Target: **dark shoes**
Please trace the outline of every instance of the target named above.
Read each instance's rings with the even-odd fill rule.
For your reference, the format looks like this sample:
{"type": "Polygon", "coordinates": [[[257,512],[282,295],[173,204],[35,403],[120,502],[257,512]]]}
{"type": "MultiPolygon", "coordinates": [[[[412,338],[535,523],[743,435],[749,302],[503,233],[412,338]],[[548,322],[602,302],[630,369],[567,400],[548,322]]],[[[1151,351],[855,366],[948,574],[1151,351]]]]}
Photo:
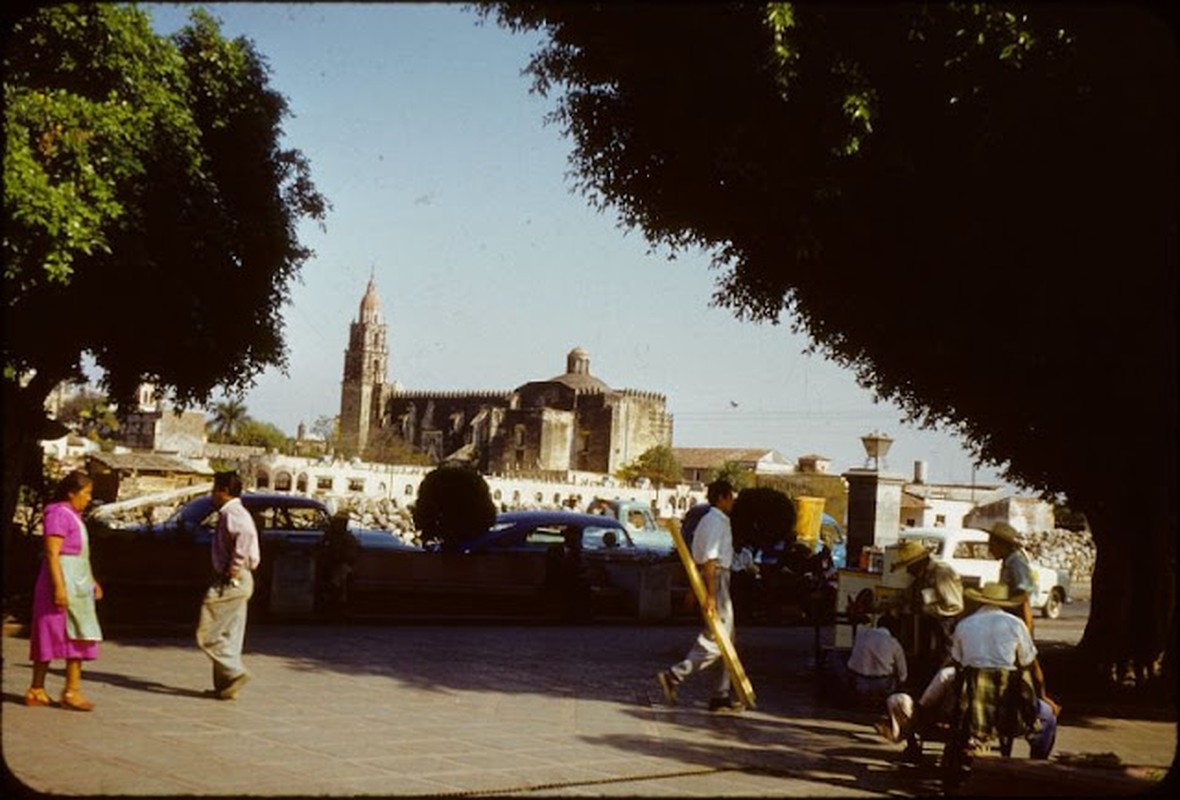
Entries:
{"type": "Polygon", "coordinates": [[[676,705],[678,701],[677,690],[677,685],[674,677],[671,672],[665,670],[658,673],[656,677],[664,696],[665,700],[668,705],[676,705]]]}
{"type": "Polygon", "coordinates": [[[745,710],[744,704],[732,695],[721,697],[714,697],[710,699],[708,708],[710,712],[719,712],[740,713],[745,710]]]}
{"type": "Polygon", "coordinates": [[[220,699],[227,700],[233,700],[242,687],[252,678],[248,672],[244,672],[233,678],[224,688],[218,690],[217,695],[220,699]]]}

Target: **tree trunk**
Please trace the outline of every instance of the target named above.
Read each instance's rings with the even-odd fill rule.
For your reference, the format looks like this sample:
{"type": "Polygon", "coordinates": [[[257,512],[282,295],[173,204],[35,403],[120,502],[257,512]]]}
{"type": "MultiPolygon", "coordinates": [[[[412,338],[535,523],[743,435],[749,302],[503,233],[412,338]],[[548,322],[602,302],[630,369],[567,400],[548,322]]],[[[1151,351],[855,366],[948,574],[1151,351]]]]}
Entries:
{"type": "Polygon", "coordinates": [[[1152,499],[1140,497],[1135,501],[1105,503],[1096,511],[1088,511],[1097,550],[1097,558],[1093,577],[1090,620],[1078,648],[1082,666],[1092,670],[1094,677],[1104,682],[1115,681],[1127,686],[1142,687],[1169,680],[1175,674],[1176,636],[1173,623],[1175,616],[1175,524],[1164,511],[1166,503],[1154,509],[1152,499]]]}
{"type": "Polygon", "coordinates": [[[56,383],[47,378],[36,376],[22,389],[15,381],[3,380],[3,446],[2,513],[5,537],[10,530],[16,513],[21,487],[30,481],[26,471],[35,470],[35,476],[41,472],[38,443],[46,423],[44,403],[49,392],[56,383]]]}

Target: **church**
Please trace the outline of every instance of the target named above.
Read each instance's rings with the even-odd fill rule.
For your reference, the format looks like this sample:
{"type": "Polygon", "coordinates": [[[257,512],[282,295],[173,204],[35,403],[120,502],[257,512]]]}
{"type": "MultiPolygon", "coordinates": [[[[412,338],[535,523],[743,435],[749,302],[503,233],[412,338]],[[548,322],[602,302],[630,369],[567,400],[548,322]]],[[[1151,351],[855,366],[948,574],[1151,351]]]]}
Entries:
{"type": "Polygon", "coordinates": [[[391,435],[436,464],[464,463],[487,475],[520,473],[564,477],[571,472],[615,473],[654,446],[672,444],[672,416],[667,412],[664,394],[631,389],[613,389],[591,373],[589,353],[577,346],[566,355],[565,371],[548,379],[529,381],[510,391],[412,391],[386,379],[389,357],[386,323],[382,319],[375,281],[370,279],[355,321],[350,324],[349,343],[345,353],[340,412],[340,454],[363,456],[375,442],[391,435]]]}

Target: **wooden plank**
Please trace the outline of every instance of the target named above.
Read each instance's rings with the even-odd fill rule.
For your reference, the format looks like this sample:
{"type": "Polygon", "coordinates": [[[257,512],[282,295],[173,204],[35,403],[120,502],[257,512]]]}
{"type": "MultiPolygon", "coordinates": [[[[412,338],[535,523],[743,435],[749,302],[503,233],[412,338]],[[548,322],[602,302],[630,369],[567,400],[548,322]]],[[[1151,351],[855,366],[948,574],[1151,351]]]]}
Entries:
{"type": "Polygon", "coordinates": [[[715,613],[706,612],[706,588],[697,566],[680,532],[673,527],[671,531],[675,544],[708,629],[714,641],[719,647],[724,664],[730,675],[732,684],[740,700],[749,708],[755,708],[755,693],[753,687],[723,626],[715,613]]]}

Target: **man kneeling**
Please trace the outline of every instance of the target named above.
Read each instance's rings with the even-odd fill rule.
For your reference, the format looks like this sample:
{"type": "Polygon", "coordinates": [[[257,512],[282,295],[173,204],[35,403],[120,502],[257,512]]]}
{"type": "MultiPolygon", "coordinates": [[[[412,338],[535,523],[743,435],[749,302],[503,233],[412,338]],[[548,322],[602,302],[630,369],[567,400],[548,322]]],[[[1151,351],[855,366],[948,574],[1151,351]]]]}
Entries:
{"type": "Polygon", "coordinates": [[[908,740],[904,758],[915,761],[921,754],[921,736],[942,718],[950,722],[952,739],[965,744],[970,739],[985,742],[999,735],[1002,744],[1018,734],[1029,740],[1031,759],[1048,759],[1056,736],[1057,709],[1045,696],[1039,671],[1031,670],[1038,653],[1023,620],[1003,610],[1023,603],[1024,595],[1009,596],[1007,585],[988,582],[981,590],[965,589],[966,598],[980,605],[978,610],[958,622],[951,641],[952,665],[937,672],[915,706],[909,695],[897,693],[885,700],[891,721],[879,731],[892,741],[908,740]]]}

